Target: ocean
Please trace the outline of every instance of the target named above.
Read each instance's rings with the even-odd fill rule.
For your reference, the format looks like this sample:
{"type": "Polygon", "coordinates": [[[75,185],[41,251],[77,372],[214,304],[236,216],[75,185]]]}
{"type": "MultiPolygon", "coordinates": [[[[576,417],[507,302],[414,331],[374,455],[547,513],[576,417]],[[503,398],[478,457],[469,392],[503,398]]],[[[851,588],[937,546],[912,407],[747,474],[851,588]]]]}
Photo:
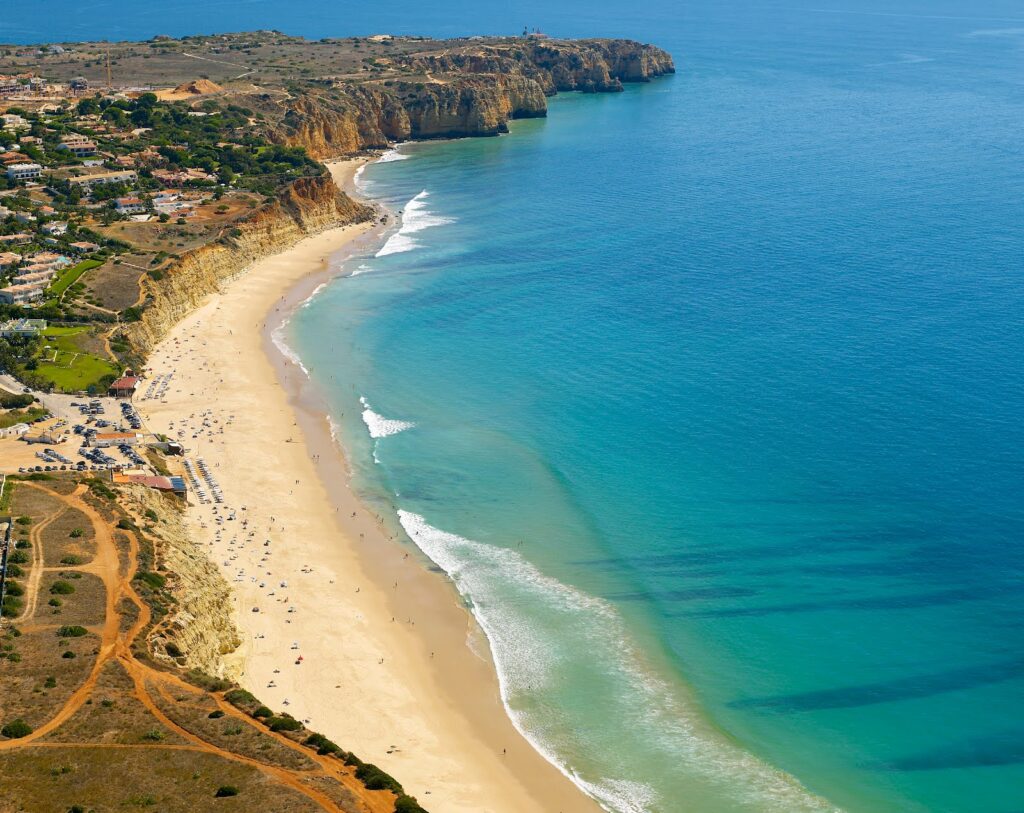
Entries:
{"type": "Polygon", "coordinates": [[[562,35],[622,35],[653,42],[673,52],[679,74],[615,94],[555,97],[547,119],[514,123],[508,137],[404,146],[359,177],[364,193],[403,213],[403,227],[373,252],[353,259],[292,320],[288,339],[325,391],[360,492],[452,579],[489,636],[509,713],[534,744],[612,812],[859,811],[1014,813],[1024,809],[1024,376],[1024,63],[1024,11],[1010,2],[655,2],[627,9],[609,2],[546,4],[399,3],[359,9],[313,2],[179,2],[128,15],[125,0],[108,0],[44,33],[27,12],[15,10],[0,38],[28,41],[273,27],[314,37],[355,33],[515,33],[526,23],[562,35]]]}

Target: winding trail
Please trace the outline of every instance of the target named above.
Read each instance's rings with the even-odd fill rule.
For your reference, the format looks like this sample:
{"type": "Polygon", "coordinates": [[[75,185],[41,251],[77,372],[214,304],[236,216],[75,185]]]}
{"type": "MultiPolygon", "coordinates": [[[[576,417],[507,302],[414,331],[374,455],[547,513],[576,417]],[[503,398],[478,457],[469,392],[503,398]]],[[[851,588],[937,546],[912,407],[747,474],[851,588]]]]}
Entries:
{"type": "Polygon", "coordinates": [[[102,748],[189,751],[209,754],[254,768],[273,780],[307,797],[321,809],[333,813],[346,813],[331,797],[313,784],[316,780],[333,779],[353,794],[360,805],[360,813],[393,813],[394,795],[386,791],[368,792],[349,767],[335,757],[321,755],[278,732],[273,732],[224,699],[223,693],[205,692],[169,672],[164,672],[137,660],[131,647],[153,619],[150,608],[131,584],[138,567],[139,541],[135,532],[123,531],[129,545],[123,569],[111,525],[83,497],[87,487],[80,484],[72,494],[62,496],[27,480],[22,485],[40,490],[64,503],[29,532],[33,545],[33,566],[25,612],[20,617],[30,622],[21,628],[26,632],[50,628],[53,624],[32,623],[42,574],[45,570],[77,571],[93,574],[102,580],[105,591],[105,616],[102,624],[88,628],[100,637],[97,658],[87,678],[49,720],[21,739],[0,740],[0,752],[34,748],[102,748]],[[90,700],[104,667],[113,660],[120,664],[133,682],[133,696],[158,722],[189,744],[65,742],[45,738],[56,731],[90,700]],[[312,769],[289,769],[230,751],[171,719],[153,699],[153,689],[168,703],[181,703],[175,695],[187,694],[195,699],[212,698],[224,715],[297,753],[316,767],[312,769]],[[70,507],[82,512],[95,529],[96,557],[83,565],[45,568],[41,532],[70,507]],[[118,608],[125,599],[137,608],[138,616],[127,631],[121,632],[123,614],[118,608]]]}

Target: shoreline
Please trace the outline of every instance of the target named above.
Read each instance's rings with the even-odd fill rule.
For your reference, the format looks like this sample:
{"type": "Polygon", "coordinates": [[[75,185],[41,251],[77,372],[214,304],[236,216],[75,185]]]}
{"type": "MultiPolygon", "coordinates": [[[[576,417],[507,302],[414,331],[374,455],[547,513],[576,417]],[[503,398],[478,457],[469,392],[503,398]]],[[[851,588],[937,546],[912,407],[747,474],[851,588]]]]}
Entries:
{"type": "MultiPolygon", "coordinates": [[[[422,554],[392,540],[351,489],[343,451],[331,434],[326,406],[313,380],[277,346],[274,335],[316,288],[338,274],[325,259],[353,253],[381,239],[385,226],[364,224],[331,229],[257,263],[177,324],[150,356],[155,375],[176,367],[175,379],[186,380],[193,392],[169,391],[164,402],[139,401],[150,427],[174,436],[186,422],[184,442],[206,461],[226,496],[218,515],[210,504],[189,507],[189,524],[233,588],[242,647],[226,659],[240,671],[240,683],[272,706],[283,708],[342,745],[393,774],[426,808],[441,811],[599,811],[599,806],[517,732],[502,702],[487,640],[446,576],[431,569],[422,554]],[[221,310],[232,311],[232,325],[255,323],[258,331],[235,330],[213,317],[221,310]],[[194,393],[216,392],[217,397],[197,408],[194,393]],[[234,526],[224,519],[227,505],[238,510],[234,526]],[[239,520],[247,520],[247,538],[238,539],[239,520]],[[280,493],[279,504],[258,495],[280,493]]],[[[353,195],[352,178],[363,160],[330,164],[335,180],[353,195]]]]}

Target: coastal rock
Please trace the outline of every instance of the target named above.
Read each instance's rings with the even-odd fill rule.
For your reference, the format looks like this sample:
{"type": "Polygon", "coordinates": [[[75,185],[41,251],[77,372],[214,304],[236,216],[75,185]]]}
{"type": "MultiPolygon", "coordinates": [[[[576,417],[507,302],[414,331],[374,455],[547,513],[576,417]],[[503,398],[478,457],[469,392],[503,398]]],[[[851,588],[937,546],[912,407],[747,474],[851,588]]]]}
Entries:
{"type": "Polygon", "coordinates": [[[496,135],[507,131],[509,120],[546,116],[546,97],[561,91],[621,92],[623,82],[642,82],[676,71],[670,55],[657,47],[628,40],[596,40],[562,41],[527,38],[477,44],[435,52],[396,56],[394,66],[403,76],[367,84],[338,80],[329,91],[306,92],[290,99],[276,117],[281,125],[270,134],[273,139],[289,146],[304,146],[312,157],[321,159],[352,154],[362,150],[385,147],[389,142],[416,139],[496,135]]]}
{"type": "Polygon", "coordinates": [[[150,632],[148,643],[154,657],[221,678],[238,679],[237,666],[227,656],[239,647],[241,640],[233,621],[233,608],[229,586],[205,553],[191,538],[184,524],[182,507],[177,499],[141,486],[123,486],[123,505],[136,514],[157,518],[149,524],[155,547],[155,557],[158,568],[167,575],[169,588],[177,603],[174,611],[150,632]]]}

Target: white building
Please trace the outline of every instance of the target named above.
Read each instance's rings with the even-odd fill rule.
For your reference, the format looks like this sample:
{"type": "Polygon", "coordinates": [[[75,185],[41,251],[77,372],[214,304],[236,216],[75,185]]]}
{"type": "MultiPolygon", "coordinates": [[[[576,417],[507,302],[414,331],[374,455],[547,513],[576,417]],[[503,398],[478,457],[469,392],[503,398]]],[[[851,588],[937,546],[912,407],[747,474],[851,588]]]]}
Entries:
{"type": "Polygon", "coordinates": [[[146,211],[145,203],[141,199],[134,197],[122,197],[115,200],[115,208],[118,213],[123,214],[133,214],[142,213],[146,211]]]}
{"type": "Polygon", "coordinates": [[[31,180],[40,177],[43,168],[38,163],[19,163],[13,164],[7,167],[7,174],[9,179],[20,181],[31,180]]]}
{"type": "Polygon", "coordinates": [[[121,171],[115,171],[91,174],[68,179],[69,184],[91,191],[94,186],[103,184],[116,183],[135,184],[138,179],[137,172],[130,170],[123,170],[121,171]]]}
{"type": "Polygon", "coordinates": [[[131,446],[135,446],[142,442],[143,437],[141,433],[120,432],[111,432],[109,433],[99,433],[95,435],[90,445],[97,448],[103,448],[125,444],[131,446]]]}

